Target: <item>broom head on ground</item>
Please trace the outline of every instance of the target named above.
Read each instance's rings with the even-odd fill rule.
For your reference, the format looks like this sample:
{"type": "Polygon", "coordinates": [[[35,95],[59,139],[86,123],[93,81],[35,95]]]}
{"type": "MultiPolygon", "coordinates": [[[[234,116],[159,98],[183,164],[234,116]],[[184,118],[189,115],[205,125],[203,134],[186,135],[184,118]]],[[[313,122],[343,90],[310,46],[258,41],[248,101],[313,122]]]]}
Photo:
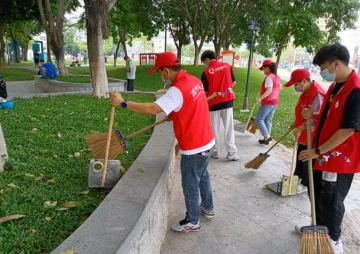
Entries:
{"type": "Polygon", "coordinates": [[[253,134],[255,134],[257,129],[257,125],[254,118],[252,117],[251,117],[247,125],[247,126],[246,130],[253,134]]]}
{"type": "MultiPolygon", "coordinates": [[[[105,133],[98,133],[89,135],[85,137],[86,142],[89,148],[91,149],[93,156],[94,159],[103,159],[105,158],[105,154],[107,139],[108,132],[103,132],[105,133]]],[[[128,145],[126,141],[126,139],[122,132],[119,130],[117,130],[111,134],[110,148],[109,153],[108,159],[110,160],[115,158],[118,154],[125,152],[128,150],[128,145]]]]}
{"type": "Polygon", "coordinates": [[[257,157],[245,164],[245,168],[258,169],[259,169],[259,168],[266,160],[270,155],[269,155],[266,153],[260,153],[257,157]]]}
{"type": "Polygon", "coordinates": [[[328,229],[324,226],[306,226],[301,228],[302,236],[301,246],[301,250],[300,253],[303,254],[334,254],[334,250],[329,236],[328,233],[328,229]]]}

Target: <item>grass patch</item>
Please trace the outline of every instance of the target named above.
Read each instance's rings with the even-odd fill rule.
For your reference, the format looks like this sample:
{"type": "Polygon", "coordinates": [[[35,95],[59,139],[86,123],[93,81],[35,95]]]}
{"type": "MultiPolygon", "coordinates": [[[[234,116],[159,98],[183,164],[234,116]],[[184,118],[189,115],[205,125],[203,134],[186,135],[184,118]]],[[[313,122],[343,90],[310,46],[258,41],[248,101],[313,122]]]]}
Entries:
{"type": "MultiPolygon", "coordinates": [[[[90,79],[89,77],[73,76],[63,77],[65,76],[59,76],[55,79],[62,82],[75,83],[82,83],[91,84],[90,79]]],[[[109,83],[114,83],[117,81],[109,79],[108,82],[109,83]]]]}
{"type": "Polygon", "coordinates": [[[0,69],[0,74],[4,77],[6,81],[17,81],[34,80],[34,77],[35,73],[31,71],[25,69],[11,68],[2,68],[4,69],[0,69]]]}
{"type": "MultiPolygon", "coordinates": [[[[87,148],[84,137],[94,130],[102,132],[107,132],[111,108],[108,100],[98,99],[83,95],[84,96],[62,96],[46,98],[22,99],[16,99],[16,107],[11,110],[0,110],[0,117],[7,145],[9,155],[11,159],[9,168],[0,175],[0,217],[15,214],[22,214],[27,217],[0,224],[0,253],[17,254],[21,252],[28,253],[47,253],[57,246],[85,221],[107,194],[107,190],[92,190],[86,195],[78,193],[87,190],[87,181],[88,167],[91,154],[85,151],[77,158],[73,154],[87,148]],[[78,206],[65,211],[55,210],[64,206],[64,202],[73,201],[79,202],[78,206]],[[43,204],[47,201],[57,201],[56,207],[48,208],[43,204]],[[55,179],[55,183],[47,182],[51,179],[55,179]],[[51,217],[50,221],[46,221],[46,217],[51,217]],[[36,178],[43,175],[42,179],[36,178]]],[[[127,110],[117,109],[113,128],[120,128],[126,135],[154,122],[154,117],[140,115],[127,110]]],[[[125,168],[129,167],[136,158],[148,140],[150,135],[143,134],[128,140],[129,144],[129,153],[118,156],[125,168]]],[[[145,102],[154,101],[154,97],[147,95],[128,95],[127,98],[136,101],[145,102]]]]}

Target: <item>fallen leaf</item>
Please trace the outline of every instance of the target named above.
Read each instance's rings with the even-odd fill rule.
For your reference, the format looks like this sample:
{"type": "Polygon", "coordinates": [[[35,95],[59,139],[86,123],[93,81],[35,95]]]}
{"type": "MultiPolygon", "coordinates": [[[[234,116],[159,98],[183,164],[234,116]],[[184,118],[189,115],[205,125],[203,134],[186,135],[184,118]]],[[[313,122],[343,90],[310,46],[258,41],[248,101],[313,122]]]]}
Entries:
{"type": "Polygon", "coordinates": [[[0,218],[0,223],[3,223],[11,220],[15,220],[20,218],[25,217],[25,215],[15,214],[16,215],[11,215],[0,218]]]}
{"type": "Polygon", "coordinates": [[[43,174],[40,174],[40,176],[34,178],[34,180],[39,181],[43,179],[43,174]]]}
{"type": "Polygon", "coordinates": [[[58,211],[64,211],[70,209],[68,208],[65,207],[56,209],[58,211]]]}
{"type": "Polygon", "coordinates": [[[31,177],[35,177],[35,176],[31,174],[25,173],[25,176],[31,177]]]}
{"type": "Polygon", "coordinates": [[[10,112],[6,111],[5,110],[4,114],[8,114],[10,112]]]}
{"type": "Polygon", "coordinates": [[[24,254],[26,253],[22,250],[19,254],[24,254]]]}
{"type": "Polygon", "coordinates": [[[107,119],[109,118],[104,118],[105,121],[109,120],[107,119]]]}
{"type": "Polygon", "coordinates": [[[80,152],[75,152],[74,155],[74,157],[79,157],[81,155],[80,152]]]}
{"type": "Polygon", "coordinates": [[[53,207],[57,205],[57,201],[48,201],[44,202],[45,207],[53,207]]]}
{"type": "Polygon", "coordinates": [[[5,189],[1,189],[0,192],[0,194],[3,194],[5,191],[5,189]]]}
{"type": "Polygon", "coordinates": [[[137,171],[141,173],[144,173],[144,170],[142,168],[138,168],[137,171]]]}
{"type": "Polygon", "coordinates": [[[90,133],[94,134],[99,133],[99,131],[91,130],[90,129],[90,133]]]}
{"type": "Polygon", "coordinates": [[[56,179],[54,178],[51,179],[46,182],[51,183],[55,183],[56,181],[56,179]]]}
{"type": "Polygon", "coordinates": [[[48,116],[44,115],[40,115],[45,118],[48,116]]]}
{"type": "Polygon", "coordinates": [[[52,217],[50,217],[46,216],[45,218],[46,222],[47,220],[48,222],[52,220],[52,217]]]}
{"type": "Polygon", "coordinates": [[[79,202],[73,201],[69,201],[64,203],[66,204],[64,206],[67,208],[71,208],[75,207],[79,205],[79,202]]]}
{"type": "Polygon", "coordinates": [[[70,115],[73,115],[74,113],[75,112],[71,112],[70,115]]]}
{"type": "Polygon", "coordinates": [[[54,160],[55,160],[59,157],[57,155],[53,155],[52,158],[54,160]]]}
{"type": "Polygon", "coordinates": [[[62,136],[61,132],[58,132],[57,135],[60,139],[62,136]]]}
{"type": "Polygon", "coordinates": [[[32,233],[35,233],[37,231],[35,229],[31,229],[32,233]]]}
{"type": "Polygon", "coordinates": [[[77,193],[80,194],[86,195],[90,192],[88,191],[85,191],[77,193]]]}
{"type": "Polygon", "coordinates": [[[11,183],[6,186],[14,188],[18,188],[20,187],[12,183],[11,183]]]}
{"type": "Polygon", "coordinates": [[[62,252],[59,253],[61,254],[74,254],[74,249],[68,249],[62,252]]]}
{"type": "Polygon", "coordinates": [[[33,128],[32,131],[33,134],[35,134],[39,131],[38,130],[37,128],[33,128]]]}

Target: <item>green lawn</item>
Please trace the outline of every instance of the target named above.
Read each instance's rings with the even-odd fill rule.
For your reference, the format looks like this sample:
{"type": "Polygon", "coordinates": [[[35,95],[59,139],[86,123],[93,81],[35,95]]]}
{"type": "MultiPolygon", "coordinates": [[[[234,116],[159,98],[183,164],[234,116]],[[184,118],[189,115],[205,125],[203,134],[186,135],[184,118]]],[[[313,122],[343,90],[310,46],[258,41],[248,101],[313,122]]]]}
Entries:
{"type": "Polygon", "coordinates": [[[34,75],[37,74],[33,72],[25,69],[11,68],[2,68],[4,69],[0,69],[0,74],[4,77],[6,81],[19,81],[30,80],[34,80],[34,75]]]}
{"type": "MultiPolygon", "coordinates": [[[[56,79],[56,80],[64,82],[75,83],[84,83],[91,84],[90,79],[89,77],[73,76],[63,77],[65,76],[58,76],[56,79]]],[[[117,81],[109,79],[108,82],[111,83],[113,83],[117,81]]]]}
{"type": "MultiPolygon", "coordinates": [[[[0,217],[16,214],[23,214],[24,218],[0,224],[0,253],[7,254],[32,253],[48,253],[69,236],[75,229],[79,227],[96,208],[109,191],[93,189],[88,193],[80,193],[88,190],[87,185],[88,166],[91,155],[88,151],[84,138],[93,131],[107,132],[111,107],[108,99],[95,99],[85,96],[62,96],[47,98],[25,99],[15,99],[16,107],[11,110],[0,110],[0,117],[7,145],[8,152],[11,159],[7,169],[0,175],[0,217]],[[74,201],[78,202],[78,206],[64,211],[56,210],[64,207],[65,202],[74,201]],[[45,201],[57,201],[56,207],[45,207],[45,201]],[[75,152],[80,152],[80,157],[75,156],[75,152]]],[[[126,136],[130,133],[154,122],[154,117],[140,115],[127,110],[117,109],[113,128],[120,128],[126,136]]],[[[150,132],[128,139],[129,145],[129,152],[118,156],[124,167],[128,168],[137,157],[149,138],[150,132]]],[[[155,100],[151,95],[127,95],[130,100],[146,102],[155,100]]]]}
{"type": "MultiPolygon", "coordinates": [[[[28,60],[30,61],[23,61],[19,63],[13,63],[15,62],[10,63],[10,66],[35,66],[35,64],[33,60],[28,60]]],[[[7,62],[4,64],[7,65],[7,62]]]]}

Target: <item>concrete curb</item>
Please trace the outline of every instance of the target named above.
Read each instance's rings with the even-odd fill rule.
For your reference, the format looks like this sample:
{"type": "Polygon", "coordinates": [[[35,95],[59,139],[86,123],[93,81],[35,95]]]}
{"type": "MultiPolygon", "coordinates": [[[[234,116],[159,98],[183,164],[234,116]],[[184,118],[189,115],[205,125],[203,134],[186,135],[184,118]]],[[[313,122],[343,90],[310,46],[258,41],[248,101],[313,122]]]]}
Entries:
{"type": "MultiPolygon", "coordinates": [[[[156,127],[149,141],[143,150],[124,176],[86,221],[72,234],[51,253],[57,254],[68,249],[74,249],[76,254],[151,253],[159,253],[166,233],[169,214],[169,197],[172,184],[172,174],[175,162],[174,157],[174,139],[172,127],[172,123],[168,122],[156,127]]],[[[163,119],[164,115],[158,115],[157,120],[163,119]]]]}

